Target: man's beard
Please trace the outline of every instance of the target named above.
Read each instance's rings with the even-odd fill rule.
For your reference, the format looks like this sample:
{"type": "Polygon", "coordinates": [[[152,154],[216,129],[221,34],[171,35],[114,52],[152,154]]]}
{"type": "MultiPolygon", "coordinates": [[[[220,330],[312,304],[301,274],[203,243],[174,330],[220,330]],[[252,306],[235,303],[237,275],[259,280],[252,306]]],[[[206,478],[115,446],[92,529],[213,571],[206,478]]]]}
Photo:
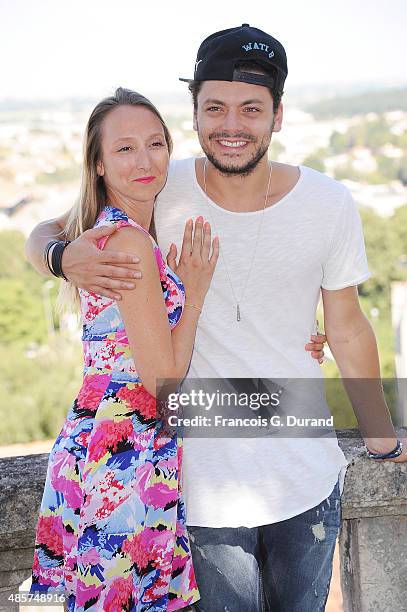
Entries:
{"type": "MultiPolygon", "coordinates": [[[[264,143],[264,136],[260,144],[253,154],[250,160],[243,166],[231,165],[227,165],[218,160],[210,151],[202,141],[201,146],[207,158],[216,169],[221,173],[225,175],[232,176],[240,175],[241,176],[248,176],[257,166],[262,159],[267,153],[270,144],[271,136],[274,125],[274,120],[270,132],[269,138],[264,143]]],[[[231,134],[218,133],[210,134],[209,141],[210,141],[216,138],[230,138],[231,134]]],[[[241,133],[231,137],[236,138],[244,138],[252,142],[258,141],[250,135],[241,133]]]]}

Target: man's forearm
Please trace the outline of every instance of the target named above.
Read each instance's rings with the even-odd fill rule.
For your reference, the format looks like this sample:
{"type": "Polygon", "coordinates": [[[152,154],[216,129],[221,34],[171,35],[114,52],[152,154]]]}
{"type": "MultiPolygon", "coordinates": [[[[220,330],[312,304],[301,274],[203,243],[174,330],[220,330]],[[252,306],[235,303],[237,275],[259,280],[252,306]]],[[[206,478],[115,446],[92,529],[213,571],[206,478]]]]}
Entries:
{"type": "Polygon", "coordinates": [[[347,330],[330,330],[329,328],[325,330],[330,348],[343,378],[380,378],[380,365],[376,339],[370,323],[362,312],[348,325],[347,330]]]}
{"type": "Polygon", "coordinates": [[[43,222],[37,225],[31,233],[27,241],[25,249],[27,259],[40,274],[47,275],[51,274],[44,261],[44,251],[47,244],[52,240],[62,240],[65,238],[64,231],[64,225],[60,219],[54,219],[49,221],[43,222]]]}
{"type": "Polygon", "coordinates": [[[396,436],[384,396],[380,372],[380,363],[376,339],[372,327],[362,311],[350,324],[347,330],[341,333],[337,330],[330,332],[327,328],[326,333],[330,348],[340,371],[348,395],[351,402],[363,436],[368,447],[378,452],[392,444],[396,436]]]}

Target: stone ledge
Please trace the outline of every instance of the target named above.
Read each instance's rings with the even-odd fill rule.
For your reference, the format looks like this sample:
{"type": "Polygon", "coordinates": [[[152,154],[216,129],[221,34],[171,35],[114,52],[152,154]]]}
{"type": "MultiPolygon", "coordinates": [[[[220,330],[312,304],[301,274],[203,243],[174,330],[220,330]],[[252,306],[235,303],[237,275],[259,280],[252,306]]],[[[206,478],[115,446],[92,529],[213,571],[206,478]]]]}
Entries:
{"type": "MultiPolygon", "coordinates": [[[[338,432],[339,444],[350,463],[346,475],[344,492],[342,498],[342,519],[348,519],[387,516],[407,516],[407,463],[377,462],[366,457],[363,442],[357,430],[342,430],[338,432]]],[[[398,430],[398,435],[407,437],[405,428],[398,430]]]]}
{"type": "MultiPolygon", "coordinates": [[[[391,540],[398,534],[397,541],[404,538],[407,516],[407,463],[375,462],[366,457],[362,441],[357,430],[340,430],[337,432],[339,444],[350,463],[347,471],[342,501],[341,561],[345,608],[348,612],[360,612],[374,608],[364,608],[361,604],[365,586],[362,579],[374,578],[372,584],[384,584],[385,580],[380,574],[380,566],[371,574],[372,560],[365,561],[363,556],[365,547],[363,534],[368,531],[387,539],[390,551],[398,543],[391,540]],[[386,532],[385,525],[390,525],[390,533],[386,532]],[[362,573],[360,566],[361,562],[366,566],[362,573]]],[[[1,511],[0,534],[0,592],[16,592],[20,583],[31,576],[35,531],[48,463],[48,453],[36,455],[0,458],[0,505],[1,511]]],[[[404,590],[397,587],[392,601],[398,603],[404,590]]],[[[382,542],[378,542],[377,556],[384,547],[382,542]]],[[[403,428],[397,433],[405,438],[407,430],[403,428]]],[[[368,550],[373,549],[370,542],[368,550]]],[[[396,578],[395,571],[392,580],[396,578]]]]}

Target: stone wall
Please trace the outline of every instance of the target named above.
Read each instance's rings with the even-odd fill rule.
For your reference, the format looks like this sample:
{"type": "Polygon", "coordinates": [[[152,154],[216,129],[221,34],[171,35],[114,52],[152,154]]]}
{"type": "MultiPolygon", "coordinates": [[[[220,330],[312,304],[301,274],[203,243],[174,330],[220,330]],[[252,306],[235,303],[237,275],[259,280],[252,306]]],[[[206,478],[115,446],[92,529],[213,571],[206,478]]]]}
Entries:
{"type": "MultiPolygon", "coordinates": [[[[342,501],[342,527],[339,540],[341,557],[341,578],[345,612],[396,612],[407,611],[407,464],[386,462],[377,463],[365,457],[361,439],[356,431],[344,430],[338,432],[339,443],[350,463],[347,473],[342,501]]],[[[6,601],[7,594],[17,592],[20,584],[30,576],[33,557],[34,535],[47,467],[48,455],[43,454],[0,459],[0,602],[6,601]]],[[[10,610],[13,608],[0,605],[0,610],[10,610]]]]}

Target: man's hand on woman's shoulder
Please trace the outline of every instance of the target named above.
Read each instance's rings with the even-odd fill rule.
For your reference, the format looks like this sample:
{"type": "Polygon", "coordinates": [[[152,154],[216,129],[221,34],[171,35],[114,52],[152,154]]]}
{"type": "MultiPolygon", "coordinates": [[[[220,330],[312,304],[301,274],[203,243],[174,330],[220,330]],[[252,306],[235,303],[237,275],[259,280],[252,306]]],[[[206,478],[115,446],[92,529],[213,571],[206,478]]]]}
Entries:
{"type": "Polygon", "coordinates": [[[102,250],[98,248],[97,241],[106,236],[112,235],[117,229],[116,224],[89,229],[66,247],[62,259],[62,268],[65,275],[74,285],[88,291],[113,299],[121,300],[121,290],[134,289],[136,279],[142,278],[142,274],[139,268],[140,259],[135,255],[106,248],[102,250]]]}

